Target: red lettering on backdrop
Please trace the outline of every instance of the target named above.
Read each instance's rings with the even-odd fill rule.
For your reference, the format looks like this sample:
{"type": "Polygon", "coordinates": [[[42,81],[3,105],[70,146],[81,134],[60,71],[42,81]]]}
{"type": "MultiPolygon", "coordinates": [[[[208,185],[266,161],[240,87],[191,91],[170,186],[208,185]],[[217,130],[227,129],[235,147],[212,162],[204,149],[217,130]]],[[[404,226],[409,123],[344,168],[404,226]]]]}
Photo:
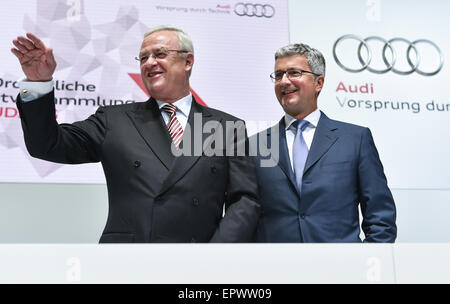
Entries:
{"type": "Polygon", "coordinates": [[[364,85],[360,86],[360,92],[363,93],[368,93],[369,91],[368,85],[367,83],[364,85]]]}
{"type": "Polygon", "coordinates": [[[3,114],[3,117],[8,118],[13,118],[18,116],[18,110],[16,108],[8,107],[2,108],[4,107],[0,107],[0,118],[3,114]]]}
{"type": "Polygon", "coordinates": [[[374,92],[373,84],[371,82],[369,88],[369,83],[367,83],[358,87],[357,85],[351,86],[353,85],[349,85],[348,88],[348,90],[343,82],[340,82],[337,87],[336,92],[341,91],[343,91],[347,93],[350,91],[352,93],[357,93],[357,92],[366,94],[371,93],[373,94],[374,92]]]}
{"type": "Polygon", "coordinates": [[[343,83],[344,82],[340,82],[336,90],[337,93],[339,91],[342,90],[346,92],[348,92],[343,83]]]}
{"type": "Polygon", "coordinates": [[[5,108],[5,112],[4,115],[7,119],[8,118],[16,117],[18,113],[17,109],[9,107],[5,108]]]}
{"type": "Polygon", "coordinates": [[[355,93],[358,92],[357,86],[355,85],[353,90],[351,85],[349,85],[349,90],[351,93],[355,93]]]}

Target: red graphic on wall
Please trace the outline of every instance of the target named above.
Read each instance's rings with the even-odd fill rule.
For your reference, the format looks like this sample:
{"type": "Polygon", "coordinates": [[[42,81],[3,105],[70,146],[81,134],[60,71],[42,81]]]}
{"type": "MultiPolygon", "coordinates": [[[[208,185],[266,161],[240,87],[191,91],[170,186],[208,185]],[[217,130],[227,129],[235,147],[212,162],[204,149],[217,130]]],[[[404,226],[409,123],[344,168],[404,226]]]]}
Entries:
{"type": "MultiPolygon", "coordinates": [[[[128,74],[136,83],[144,92],[148,97],[150,97],[144,85],[140,74],[134,73],[128,73],[128,74]]],[[[191,88],[190,90],[193,96],[198,103],[204,106],[208,106],[206,104],[195,91],[191,88]]]]}

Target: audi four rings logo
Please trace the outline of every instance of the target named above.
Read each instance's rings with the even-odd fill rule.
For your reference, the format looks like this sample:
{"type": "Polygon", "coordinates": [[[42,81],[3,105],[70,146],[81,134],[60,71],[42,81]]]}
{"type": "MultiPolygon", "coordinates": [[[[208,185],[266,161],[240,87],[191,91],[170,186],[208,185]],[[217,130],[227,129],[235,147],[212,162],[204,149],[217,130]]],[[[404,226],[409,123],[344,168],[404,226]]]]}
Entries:
{"type": "Polygon", "coordinates": [[[416,72],[421,75],[428,76],[436,75],[442,69],[444,61],[443,55],[439,47],[432,41],[425,39],[419,39],[412,42],[403,38],[394,38],[387,40],[377,36],[371,36],[363,39],[355,35],[348,34],[337,39],[333,46],[333,55],[336,62],[341,68],[349,72],[357,73],[367,69],[368,71],[379,74],[386,73],[390,71],[402,75],[407,75],[416,72]],[[350,68],[344,65],[338,57],[336,51],[338,45],[345,40],[350,40],[352,39],[360,42],[357,51],[359,61],[361,64],[361,68],[350,68]],[[437,56],[439,56],[439,65],[435,70],[425,72],[420,65],[420,55],[416,46],[419,44],[427,44],[437,50],[437,56]],[[386,69],[375,69],[370,66],[372,58],[372,51],[367,42],[372,40],[376,40],[385,43],[381,52],[381,56],[386,66],[386,69]],[[392,45],[393,42],[402,42],[407,44],[406,58],[409,65],[408,70],[401,70],[395,67],[397,57],[397,53],[392,45]],[[367,55],[365,60],[361,53],[363,48],[365,49],[367,55]],[[388,49],[391,56],[386,55],[388,49]],[[410,55],[415,54],[415,58],[410,55]]]}
{"type": "Polygon", "coordinates": [[[262,4],[244,3],[240,2],[235,5],[234,11],[238,16],[259,17],[263,17],[270,18],[274,16],[275,12],[275,10],[273,6],[268,4],[262,4]]]}

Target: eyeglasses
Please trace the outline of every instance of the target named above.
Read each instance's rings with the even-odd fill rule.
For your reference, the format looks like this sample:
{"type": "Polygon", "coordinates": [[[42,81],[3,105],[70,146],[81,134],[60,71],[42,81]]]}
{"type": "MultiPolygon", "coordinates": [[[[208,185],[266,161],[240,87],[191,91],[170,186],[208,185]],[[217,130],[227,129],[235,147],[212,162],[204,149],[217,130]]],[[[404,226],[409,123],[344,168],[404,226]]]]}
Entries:
{"type": "Polygon", "coordinates": [[[270,74],[270,78],[271,78],[273,82],[280,82],[282,79],[284,74],[286,74],[286,75],[289,80],[293,80],[298,79],[302,77],[303,73],[307,73],[312,74],[316,76],[321,76],[318,74],[314,73],[310,71],[294,69],[290,69],[286,71],[279,70],[274,72],[270,74]]]}
{"type": "Polygon", "coordinates": [[[184,53],[188,53],[188,51],[186,50],[170,50],[163,47],[159,48],[149,55],[148,53],[145,53],[139,56],[134,58],[142,64],[146,62],[149,58],[149,57],[153,57],[155,59],[164,59],[168,56],[170,52],[184,53]]]}

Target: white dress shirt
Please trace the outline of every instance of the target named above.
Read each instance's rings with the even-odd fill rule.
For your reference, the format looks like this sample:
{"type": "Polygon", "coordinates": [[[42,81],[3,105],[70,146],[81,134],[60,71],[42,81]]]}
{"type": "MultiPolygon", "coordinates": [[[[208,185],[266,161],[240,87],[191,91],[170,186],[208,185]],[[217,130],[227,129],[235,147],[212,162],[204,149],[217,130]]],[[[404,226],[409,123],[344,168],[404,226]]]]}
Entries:
{"type": "Polygon", "coordinates": [[[27,81],[26,79],[23,79],[18,82],[20,91],[19,93],[22,100],[22,101],[26,102],[34,100],[45,95],[49,93],[53,90],[54,82],[53,80],[48,81],[40,82],[27,81]]]}
{"type": "MultiPolygon", "coordinates": [[[[180,123],[183,130],[184,131],[186,126],[191,107],[192,103],[192,95],[193,94],[189,93],[190,94],[180,99],[173,103],[172,104],[177,107],[176,114],[177,119],[180,123]]],[[[169,123],[170,119],[169,115],[163,110],[161,108],[168,103],[162,101],[156,100],[158,104],[160,110],[166,125],[169,123]]]]}
{"type": "MultiPolygon", "coordinates": [[[[307,126],[303,132],[303,136],[309,150],[311,146],[317,125],[319,121],[321,114],[320,110],[317,109],[308,115],[303,119],[309,122],[308,126],[307,126]]],[[[292,125],[296,120],[295,118],[286,113],[284,118],[286,127],[285,132],[286,130],[286,138],[289,154],[291,164],[291,168],[293,168],[293,145],[295,137],[297,131],[292,125]]]]}

